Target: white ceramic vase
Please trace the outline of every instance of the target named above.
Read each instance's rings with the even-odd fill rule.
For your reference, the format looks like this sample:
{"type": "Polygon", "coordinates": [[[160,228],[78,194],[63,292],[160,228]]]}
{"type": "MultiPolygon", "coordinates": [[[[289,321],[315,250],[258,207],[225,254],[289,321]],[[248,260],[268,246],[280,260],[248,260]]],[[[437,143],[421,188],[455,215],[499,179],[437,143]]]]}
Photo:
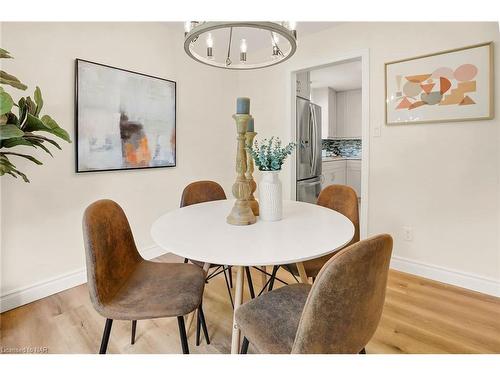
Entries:
{"type": "Polygon", "coordinates": [[[259,184],[259,216],[262,221],[277,221],[282,219],[283,206],[282,193],[282,184],[279,177],[280,171],[261,171],[262,178],[259,184]]]}

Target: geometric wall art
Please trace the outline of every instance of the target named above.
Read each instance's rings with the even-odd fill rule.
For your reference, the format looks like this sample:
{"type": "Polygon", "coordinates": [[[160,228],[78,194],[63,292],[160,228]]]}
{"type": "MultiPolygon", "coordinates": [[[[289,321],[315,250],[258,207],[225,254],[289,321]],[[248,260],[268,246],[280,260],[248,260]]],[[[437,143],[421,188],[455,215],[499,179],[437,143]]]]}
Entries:
{"type": "Polygon", "coordinates": [[[437,122],[464,121],[492,119],[494,110],[493,105],[493,44],[492,42],[391,62],[385,64],[386,110],[386,124],[407,124],[437,122]]]}
{"type": "Polygon", "coordinates": [[[76,59],[76,173],[84,172],[152,168],[171,167],[176,166],[176,82],[84,60],[76,59]]]}

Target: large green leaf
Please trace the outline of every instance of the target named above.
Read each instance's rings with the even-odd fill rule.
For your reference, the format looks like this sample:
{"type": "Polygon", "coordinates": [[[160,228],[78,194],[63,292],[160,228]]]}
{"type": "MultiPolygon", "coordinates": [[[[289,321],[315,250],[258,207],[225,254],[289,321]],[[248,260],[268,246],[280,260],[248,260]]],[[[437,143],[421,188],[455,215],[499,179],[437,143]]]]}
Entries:
{"type": "Polygon", "coordinates": [[[43,146],[43,141],[42,141],[35,139],[33,139],[29,141],[31,142],[31,143],[34,147],[38,147],[42,149],[46,152],[52,157],[53,157],[53,155],[49,149],[44,145],[43,146]]]}
{"type": "Polygon", "coordinates": [[[27,107],[29,113],[37,117],[38,117],[36,114],[36,107],[37,107],[35,103],[31,98],[29,95],[26,99],[26,103],[27,107]]]}
{"type": "Polygon", "coordinates": [[[6,114],[6,113],[10,112],[14,104],[12,98],[8,93],[4,92],[0,92],[0,115],[6,114]]]}
{"type": "Polygon", "coordinates": [[[12,138],[3,140],[2,139],[0,148],[11,148],[17,146],[29,146],[34,147],[34,144],[30,141],[22,137],[18,137],[20,138],[12,138]]]}
{"type": "Polygon", "coordinates": [[[30,155],[23,154],[11,152],[5,152],[2,154],[7,155],[11,155],[21,157],[29,160],[36,164],[40,165],[44,164],[32,156],[30,155]]]}
{"type": "Polygon", "coordinates": [[[62,139],[67,141],[67,142],[71,143],[71,140],[68,133],[63,128],[59,127],[59,126],[56,121],[52,119],[49,115],[46,115],[42,116],[41,120],[46,126],[50,128],[52,133],[62,139]]]}
{"type": "Polygon", "coordinates": [[[23,97],[18,100],[19,111],[19,125],[21,125],[23,124],[26,117],[27,111],[26,102],[24,97],[23,97]]]}
{"type": "Polygon", "coordinates": [[[17,117],[14,113],[10,112],[6,114],[7,119],[6,123],[9,124],[13,124],[19,126],[19,121],[17,117]]]}
{"type": "Polygon", "coordinates": [[[35,116],[38,116],[43,106],[43,100],[40,88],[37,86],[34,93],[34,98],[36,105],[36,109],[35,116]]]}
{"type": "Polygon", "coordinates": [[[11,57],[9,52],[1,48],[0,49],[0,58],[13,58],[11,57]]]}
{"type": "Polygon", "coordinates": [[[2,114],[4,115],[0,115],[0,126],[3,125],[7,124],[8,117],[6,116],[8,115],[2,114]]]}
{"type": "Polygon", "coordinates": [[[45,115],[40,119],[28,113],[26,121],[24,125],[23,130],[26,132],[41,131],[45,131],[55,135],[64,140],[71,143],[69,135],[64,129],[60,128],[56,122],[49,116],[45,115]]]}
{"type": "Polygon", "coordinates": [[[4,140],[6,139],[22,137],[25,133],[15,125],[9,124],[5,125],[0,125],[0,140],[4,140]]]}
{"type": "Polygon", "coordinates": [[[22,177],[25,182],[29,183],[29,180],[25,174],[16,169],[15,165],[11,163],[7,157],[4,154],[0,153],[0,176],[3,176],[4,174],[8,174],[14,177],[16,179],[18,175],[22,177]]]}
{"type": "Polygon", "coordinates": [[[35,140],[39,140],[41,142],[45,141],[52,144],[60,150],[62,150],[62,149],[57,142],[49,138],[43,136],[37,135],[30,133],[25,133],[25,137],[23,138],[27,139],[32,142],[35,140]]]}
{"type": "Polygon", "coordinates": [[[26,90],[27,86],[21,82],[20,82],[18,78],[9,74],[4,71],[0,70],[0,84],[5,84],[22,90],[26,90]]]}
{"type": "Polygon", "coordinates": [[[27,113],[26,121],[25,122],[23,127],[23,131],[27,132],[40,131],[47,131],[49,130],[43,122],[38,118],[34,116],[29,113],[27,113]]]}

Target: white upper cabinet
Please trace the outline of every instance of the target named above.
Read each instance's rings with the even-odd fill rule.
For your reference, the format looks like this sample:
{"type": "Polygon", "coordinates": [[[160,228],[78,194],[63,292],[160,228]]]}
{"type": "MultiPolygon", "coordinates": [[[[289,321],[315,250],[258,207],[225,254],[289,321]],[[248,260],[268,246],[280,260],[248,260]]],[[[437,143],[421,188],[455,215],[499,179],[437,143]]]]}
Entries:
{"type": "Polygon", "coordinates": [[[310,73],[308,72],[303,72],[301,73],[297,73],[296,78],[296,95],[305,99],[309,100],[310,98],[311,93],[310,84],[310,73]]]}
{"type": "Polygon", "coordinates": [[[324,88],[313,88],[311,91],[311,99],[312,103],[319,105],[321,108],[321,123],[322,135],[322,139],[334,137],[336,133],[336,92],[330,88],[326,87],[324,88]]]}
{"type": "Polygon", "coordinates": [[[351,138],[361,138],[362,120],[362,100],[361,89],[356,90],[342,91],[336,93],[336,112],[335,116],[336,120],[336,131],[334,135],[329,135],[330,137],[351,138]]]}

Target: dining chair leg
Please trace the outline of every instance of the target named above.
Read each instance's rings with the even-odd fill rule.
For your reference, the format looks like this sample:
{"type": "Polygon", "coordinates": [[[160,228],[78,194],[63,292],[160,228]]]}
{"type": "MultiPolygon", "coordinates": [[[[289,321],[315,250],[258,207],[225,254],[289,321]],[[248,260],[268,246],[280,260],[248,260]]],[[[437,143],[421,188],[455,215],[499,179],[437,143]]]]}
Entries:
{"type": "Polygon", "coordinates": [[[228,266],[229,283],[230,288],[232,289],[233,287],[232,270],[232,267],[230,266],[228,266]]]}
{"type": "Polygon", "coordinates": [[[253,299],[255,298],[255,294],[253,286],[251,274],[250,269],[249,267],[245,267],[246,275],[248,281],[248,285],[251,298],[253,299]]]}
{"type": "Polygon", "coordinates": [[[131,345],[134,345],[135,343],[136,330],[137,324],[137,320],[132,320],[132,326],[131,341],[131,345]]]}
{"type": "Polygon", "coordinates": [[[200,333],[201,329],[200,318],[200,314],[198,309],[197,314],[197,319],[196,334],[196,338],[195,343],[196,341],[196,346],[199,346],[200,344],[200,333]]]}
{"type": "Polygon", "coordinates": [[[248,339],[245,337],[243,337],[243,341],[242,342],[240,354],[247,354],[249,343],[248,339]]]}
{"type": "MultiPolygon", "coordinates": [[[[224,271],[224,275],[227,288],[229,296],[231,303],[231,304],[234,310],[234,304],[232,296],[231,289],[228,279],[228,277],[226,273],[226,271],[224,271]]],[[[229,274],[231,273],[229,269],[229,274]]]]}
{"type": "Polygon", "coordinates": [[[361,354],[366,354],[366,349],[364,348],[358,353],[361,354]]]}
{"type": "Polygon", "coordinates": [[[111,330],[113,321],[112,319],[106,319],[106,321],[102,338],[99,354],[106,354],[108,344],[111,330]]]}
{"type": "Polygon", "coordinates": [[[207,345],[211,344],[210,343],[210,341],[207,327],[206,323],[203,309],[201,303],[198,309],[199,316],[201,323],[201,327],[203,331],[207,345]]]}
{"type": "Polygon", "coordinates": [[[184,317],[182,316],[178,316],[177,319],[178,321],[179,331],[181,343],[183,354],[189,354],[189,350],[184,321],[184,317]]]}
{"type": "Polygon", "coordinates": [[[274,265],[273,268],[271,278],[269,285],[268,291],[271,291],[273,288],[275,277],[279,267],[279,266],[274,265]]]}

